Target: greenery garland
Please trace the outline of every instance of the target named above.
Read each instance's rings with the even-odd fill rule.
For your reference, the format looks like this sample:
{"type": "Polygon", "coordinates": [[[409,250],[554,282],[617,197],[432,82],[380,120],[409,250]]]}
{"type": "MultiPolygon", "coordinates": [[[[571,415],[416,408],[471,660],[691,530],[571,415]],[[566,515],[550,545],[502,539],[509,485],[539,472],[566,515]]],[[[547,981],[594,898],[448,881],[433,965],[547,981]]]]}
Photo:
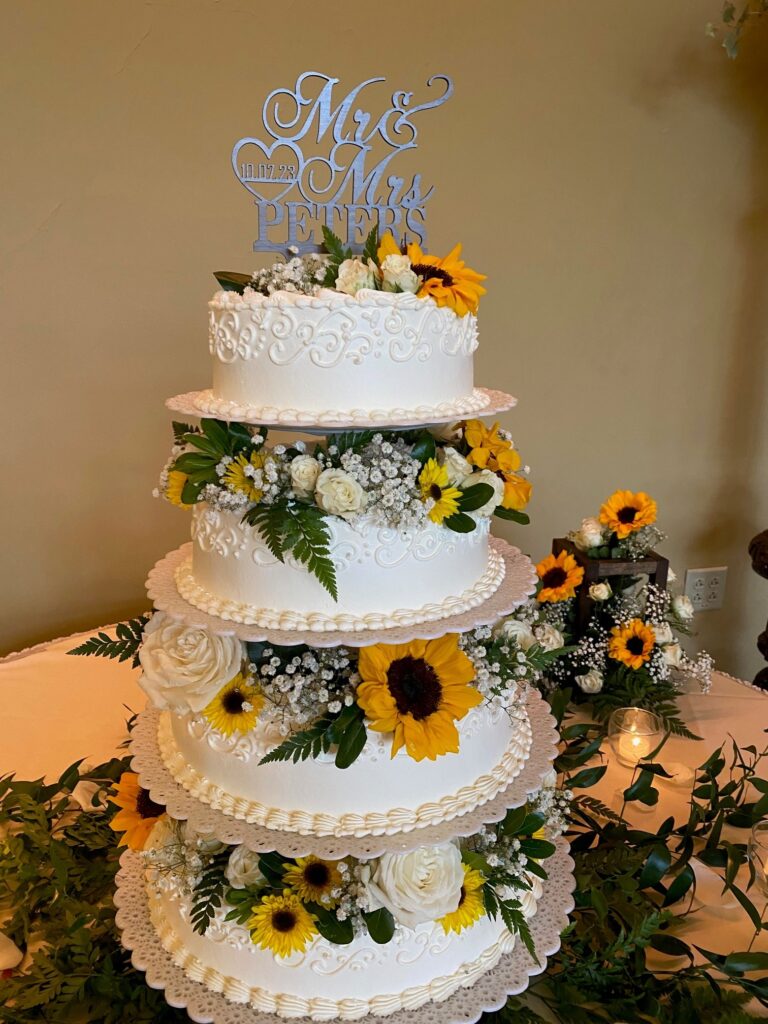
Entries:
{"type": "MultiPolygon", "coordinates": [[[[606,765],[591,764],[603,738],[599,725],[568,720],[569,695],[559,691],[553,698],[553,711],[560,724],[563,746],[556,765],[573,796],[569,837],[576,866],[576,906],[558,954],[550,958],[546,974],[533,979],[529,990],[486,1018],[487,1024],[540,1024],[553,1019],[564,1024],[623,1021],[629,1024],[740,1024],[755,1019],[743,1008],[751,998],[768,1007],[768,975],[755,977],[753,972],[768,971],[768,954],[750,951],[720,953],[696,947],[704,963],[694,964],[694,950],[674,932],[689,914],[696,883],[690,859],[694,856],[718,871],[757,933],[764,929],[762,910],[737,882],[737,871],[747,862],[745,842],[730,842],[725,826],[744,828],[768,814],[768,782],[758,776],[768,752],[724,744],[698,767],[685,822],[668,818],[656,833],[639,829],[586,792],[605,774],[606,765]],[[686,961],[682,968],[652,972],[647,964],[648,950],[686,961]]],[[[161,992],[149,989],[118,941],[112,896],[119,856],[110,822],[115,807],[103,801],[110,787],[130,765],[126,756],[84,772],[79,761],[52,784],[6,777],[0,781],[0,917],[3,931],[28,954],[23,971],[0,976],[0,1000],[5,1024],[83,1020],[117,1024],[187,1022],[186,1012],[168,1007],[161,992]],[[86,812],[71,797],[80,782],[95,784],[86,812]]],[[[658,801],[657,779],[668,777],[661,763],[642,763],[624,793],[625,806],[636,801],[651,806],[658,801]]]]}

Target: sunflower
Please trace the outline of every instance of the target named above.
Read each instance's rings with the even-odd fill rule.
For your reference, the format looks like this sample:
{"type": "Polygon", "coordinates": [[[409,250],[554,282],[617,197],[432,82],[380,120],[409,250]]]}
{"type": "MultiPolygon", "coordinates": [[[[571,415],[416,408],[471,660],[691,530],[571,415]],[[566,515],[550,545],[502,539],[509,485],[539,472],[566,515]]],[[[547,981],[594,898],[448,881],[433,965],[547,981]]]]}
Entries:
{"type": "Polygon", "coordinates": [[[256,486],[251,470],[261,470],[272,459],[267,451],[254,451],[248,456],[242,453],[229,462],[222,478],[222,482],[231,490],[245,495],[250,501],[259,502],[263,496],[263,490],[256,486]]]}
{"type": "Polygon", "coordinates": [[[449,752],[458,753],[459,740],[455,722],[464,717],[469,710],[482,702],[482,695],[470,684],[475,677],[475,670],[467,655],[458,647],[458,634],[449,634],[434,640],[414,640],[405,644],[377,644],[360,650],[358,668],[362,681],[357,690],[356,701],[369,720],[368,727],[374,731],[393,734],[391,757],[403,746],[414,760],[431,759],[449,752]]]}
{"type": "Polygon", "coordinates": [[[191,505],[184,503],[182,499],[183,489],[188,479],[188,475],[178,470],[169,470],[165,491],[165,497],[171,503],[183,509],[189,509],[191,505]]]}
{"type": "Polygon", "coordinates": [[[431,458],[425,464],[419,476],[419,483],[423,502],[430,500],[434,503],[428,512],[428,517],[434,522],[440,524],[447,518],[458,512],[458,501],[461,495],[460,490],[450,485],[447,467],[438,463],[435,459],[431,458]]]}
{"type": "Polygon", "coordinates": [[[640,619],[636,618],[623,626],[617,626],[612,629],[608,645],[608,656],[620,662],[637,671],[649,658],[655,642],[654,630],[640,619]]]}
{"type": "Polygon", "coordinates": [[[573,556],[562,550],[557,556],[551,554],[547,556],[535,567],[541,582],[541,586],[537,595],[537,600],[542,603],[548,602],[554,603],[574,598],[576,588],[581,584],[584,576],[584,569],[578,565],[573,556]]]}
{"type": "Polygon", "coordinates": [[[279,957],[288,957],[294,952],[304,951],[308,945],[318,934],[314,919],[306,909],[297,895],[286,888],[283,893],[265,896],[260,903],[253,907],[253,912],[247,923],[253,943],[263,949],[269,950],[279,957]]]}
{"type": "Polygon", "coordinates": [[[601,506],[599,516],[600,522],[609,527],[616,535],[619,540],[624,539],[632,533],[655,522],[657,515],[657,506],[655,501],[644,492],[633,493],[627,490],[618,490],[601,506]]]}
{"type": "Polygon", "coordinates": [[[449,306],[460,318],[469,312],[477,313],[479,299],[487,290],[479,284],[487,278],[466,267],[464,261],[460,259],[461,245],[457,245],[445,258],[439,258],[423,253],[419,245],[413,242],[407,246],[407,254],[411,262],[413,272],[423,280],[417,295],[421,297],[432,297],[438,306],[449,306]]]}
{"type": "Polygon", "coordinates": [[[482,888],[486,879],[480,871],[463,864],[464,876],[459,902],[456,910],[440,918],[439,922],[442,926],[444,933],[454,932],[459,933],[466,928],[471,926],[485,914],[485,909],[482,888]]]}
{"type": "Polygon", "coordinates": [[[295,864],[286,862],[284,879],[289,888],[303,901],[321,903],[325,906],[333,906],[338,900],[331,895],[341,884],[342,880],[336,862],[323,860],[313,855],[297,859],[295,864]]]}
{"type": "Polygon", "coordinates": [[[247,733],[254,728],[264,701],[263,694],[252,684],[251,679],[238,672],[216,695],[203,710],[203,714],[213,728],[227,736],[237,733],[247,733]]]}
{"type": "Polygon", "coordinates": [[[377,251],[377,258],[378,264],[380,267],[387,256],[394,255],[401,255],[401,249],[396,242],[391,232],[387,230],[381,239],[377,251]]]}
{"type": "Polygon", "coordinates": [[[532,491],[532,484],[525,478],[513,473],[508,474],[504,474],[504,493],[501,507],[521,511],[527,506],[530,499],[532,491]]]}
{"type": "Polygon", "coordinates": [[[121,809],[110,821],[110,826],[114,831],[124,833],[118,845],[127,845],[131,850],[138,851],[143,849],[154,825],[165,812],[165,808],[152,800],[148,791],[139,785],[138,775],[130,772],[123,772],[110,800],[121,809]]]}

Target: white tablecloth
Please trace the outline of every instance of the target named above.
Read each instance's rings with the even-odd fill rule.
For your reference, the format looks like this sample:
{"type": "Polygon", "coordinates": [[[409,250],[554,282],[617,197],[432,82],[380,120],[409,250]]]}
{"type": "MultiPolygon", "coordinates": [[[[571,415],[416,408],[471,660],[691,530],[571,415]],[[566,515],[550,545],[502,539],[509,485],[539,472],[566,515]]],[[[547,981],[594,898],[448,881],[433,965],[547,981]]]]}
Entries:
{"type": "MultiPolygon", "coordinates": [[[[67,656],[67,652],[95,630],[35,647],[0,661],[0,775],[13,771],[20,778],[55,777],[71,763],[83,757],[94,765],[118,753],[126,737],[126,718],[143,708],[146,699],[137,684],[138,672],[126,664],[102,658],[67,656]]],[[[768,709],[764,693],[718,672],[709,694],[685,693],[679,701],[683,718],[703,742],[671,738],[658,758],[662,763],[681,762],[691,767],[699,766],[713,750],[730,736],[741,746],[753,744],[761,751],[766,744],[768,709]]],[[[680,935],[687,941],[721,953],[746,948],[753,934],[748,920],[730,896],[722,897],[722,885],[715,874],[702,866],[698,874],[697,912],[689,916],[680,935]]],[[[659,781],[660,799],[656,807],[646,809],[636,802],[628,806],[626,814],[638,827],[653,830],[670,814],[682,820],[690,791],[659,781]]],[[[621,807],[623,789],[628,785],[632,772],[608,756],[608,770],[599,784],[587,791],[616,809],[621,807]]],[[[753,948],[768,950],[768,939],[764,932],[753,948]]],[[[659,958],[658,964],[669,970],[677,965],[668,958],[659,958]]]]}

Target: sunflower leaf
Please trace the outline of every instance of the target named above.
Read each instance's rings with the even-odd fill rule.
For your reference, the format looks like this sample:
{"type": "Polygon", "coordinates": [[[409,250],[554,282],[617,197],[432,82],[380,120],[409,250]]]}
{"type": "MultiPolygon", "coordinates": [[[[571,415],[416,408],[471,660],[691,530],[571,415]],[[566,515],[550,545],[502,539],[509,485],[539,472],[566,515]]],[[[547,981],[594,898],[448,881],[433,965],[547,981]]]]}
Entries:
{"type": "Polygon", "coordinates": [[[443,525],[455,532],[462,533],[466,533],[473,532],[477,525],[475,520],[470,516],[462,512],[457,512],[443,520],[443,525]]]}
{"type": "Polygon", "coordinates": [[[494,493],[493,489],[489,484],[483,483],[478,483],[468,487],[461,492],[461,496],[458,501],[458,507],[461,512],[468,512],[475,511],[488,503],[492,498],[494,493]]]}
{"type": "Polygon", "coordinates": [[[499,518],[515,522],[522,525],[526,525],[530,523],[530,518],[526,513],[517,510],[504,508],[500,506],[496,508],[494,514],[499,518]]]}
{"type": "Polygon", "coordinates": [[[363,917],[370,936],[378,944],[384,944],[390,941],[394,933],[395,927],[395,923],[394,918],[390,911],[383,907],[376,910],[363,913],[363,917]]]}

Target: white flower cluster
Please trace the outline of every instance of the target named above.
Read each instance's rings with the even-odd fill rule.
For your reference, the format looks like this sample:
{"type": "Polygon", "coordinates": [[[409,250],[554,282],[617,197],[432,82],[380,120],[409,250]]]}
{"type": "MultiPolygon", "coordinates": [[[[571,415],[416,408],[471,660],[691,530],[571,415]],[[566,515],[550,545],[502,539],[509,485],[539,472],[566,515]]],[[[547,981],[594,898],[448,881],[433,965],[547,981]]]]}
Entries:
{"type": "Polygon", "coordinates": [[[341,877],[341,884],[332,890],[330,895],[335,902],[333,910],[339,921],[351,920],[356,934],[362,934],[366,929],[361,915],[371,909],[370,895],[365,881],[368,871],[367,865],[361,862],[343,860],[337,863],[337,868],[341,877]]]}
{"type": "Polygon", "coordinates": [[[207,484],[201,491],[200,500],[205,501],[213,510],[227,512],[242,513],[249,507],[250,502],[247,496],[243,493],[213,484],[207,484]]]}
{"type": "MultiPolygon", "coordinates": [[[[411,456],[409,447],[403,439],[388,439],[378,432],[360,451],[347,450],[339,457],[344,472],[357,483],[366,496],[366,504],[375,510],[384,523],[397,529],[420,525],[426,519],[427,507],[420,497],[417,482],[421,467],[420,462],[411,456]]],[[[329,449],[329,455],[335,455],[333,444],[329,449]]]]}
{"type": "Polygon", "coordinates": [[[641,559],[667,538],[666,534],[654,525],[650,525],[642,528],[631,534],[620,543],[624,554],[631,559],[641,559]]]}
{"type": "Polygon", "coordinates": [[[177,896],[190,894],[199,881],[204,870],[212,856],[224,849],[224,845],[212,836],[198,833],[191,829],[187,822],[177,821],[164,814],[154,825],[141,854],[147,866],[149,877],[159,889],[177,896]]]}
{"type": "Polygon", "coordinates": [[[565,833],[568,827],[571,802],[573,798],[572,790],[560,789],[555,785],[544,785],[532,800],[531,811],[540,814],[545,818],[545,837],[552,840],[565,833]]]}
{"type": "Polygon", "coordinates": [[[295,247],[291,247],[292,257],[286,261],[273,263],[271,267],[255,271],[252,276],[252,282],[244,291],[244,300],[249,301],[249,291],[268,295],[278,291],[284,291],[309,295],[315,295],[320,289],[327,269],[327,258],[321,255],[313,254],[302,256],[295,255],[298,251],[295,247]]]}
{"type": "Polygon", "coordinates": [[[266,700],[263,715],[283,736],[327,714],[335,714],[354,703],[355,689],[360,679],[348,650],[340,646],[332,648],[307,649],[298,654],[280,653],[272,647],[265,647],[258,664],[250,664],[250,670],[259,681],[260,689],[266,700]]]}

